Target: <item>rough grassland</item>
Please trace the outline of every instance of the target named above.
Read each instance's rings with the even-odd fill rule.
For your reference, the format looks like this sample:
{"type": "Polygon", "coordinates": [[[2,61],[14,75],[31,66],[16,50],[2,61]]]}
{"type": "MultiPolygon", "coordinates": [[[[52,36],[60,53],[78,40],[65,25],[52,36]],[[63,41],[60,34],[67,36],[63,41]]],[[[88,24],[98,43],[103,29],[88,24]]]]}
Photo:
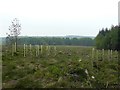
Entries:
{"type": "Polygon", "coordinates": [[[46,46],[43,46],[43,49],[41,54],[41,49],[39,49],[40,51],[38,56],[36,56],[36,50],[35,46],[32,46],[32,50],[31,53],[28,47],[26,57],[23,57],[23,46],[19,46],[18,52],[13,54],[15,55],[13,57],[11,53],[11,48],[7,49],[3,46],[2,59],[2,71],[3,69],[2,76],[2,82],[3,88],[95,88],[93,87],[100,88],[112,88],[117,87],[118,81],[118,56],[117,52],[113,51],[112,53],[112,57],[109,55],[108,57],[108,51],[104,51],[104,57],[101,50],[97,51],[98,50],[94,50],[93,55],[92,57],[92,47],[88,47],[70,46],[56,46],[56,51],[54,46],[50,46],[50,48],[46,49],[46,46]]]}

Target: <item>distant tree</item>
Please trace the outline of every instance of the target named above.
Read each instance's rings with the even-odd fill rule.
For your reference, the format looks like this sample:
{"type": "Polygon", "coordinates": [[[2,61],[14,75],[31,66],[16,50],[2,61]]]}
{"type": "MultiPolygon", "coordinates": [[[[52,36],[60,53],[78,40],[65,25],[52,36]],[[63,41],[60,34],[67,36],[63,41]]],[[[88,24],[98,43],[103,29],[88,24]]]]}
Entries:
{"type": "Polygon", "coordinates": [[[11,38],[13,37],[12,42],[16,43],[16,50],[17,52],[17,47],[18,43],[17,45],[18,39],[18,35],[20,35],[21,25],[20,23],[19,25],[19,21],[16,17],[12,22],[12,24],[13,25],[9,26],[10,34],[8,34],[8,37],[11,38]]]}

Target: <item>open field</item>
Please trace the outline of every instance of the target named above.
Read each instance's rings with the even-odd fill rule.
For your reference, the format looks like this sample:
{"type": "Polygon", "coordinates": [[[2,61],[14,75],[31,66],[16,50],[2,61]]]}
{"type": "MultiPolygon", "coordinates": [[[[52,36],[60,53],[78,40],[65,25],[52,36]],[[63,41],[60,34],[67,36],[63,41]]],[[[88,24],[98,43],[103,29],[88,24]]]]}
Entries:
{"type": "Polygon", "coordinates": [[[2,82],[3,88],[96,88],[110,88],[117,87],[118,81],[118,68],[120,67],[118,64],[118,52],[116,51],[99,50],[95,50],[91,49],[94,47],[89,47],[69,46],[44,46],[37,48],[36,47],[38,46],[31,46],[31,48],[29,48],[29,46],[26,47],[24,52],[24,46],[19,46],[18,48],[18,52],[16,52],[12,54],[11,49],[12,48],[6,49],[3,45],[2,58],[2,71],[3,69],[2,76],[2,82]]]}

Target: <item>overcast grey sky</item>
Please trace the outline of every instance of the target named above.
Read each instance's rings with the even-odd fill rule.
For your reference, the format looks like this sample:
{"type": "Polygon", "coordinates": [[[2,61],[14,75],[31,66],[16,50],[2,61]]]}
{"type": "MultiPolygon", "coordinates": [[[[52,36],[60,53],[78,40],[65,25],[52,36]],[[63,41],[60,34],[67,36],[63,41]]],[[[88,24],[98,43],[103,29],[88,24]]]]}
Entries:
{"type": "Polygon", "coordinates": [[[31,36],[54,36],[69,35],[73,35],[92,36],[96,36],[101,28],[106,27],[110,28],[112,24],[113,25],[117,25],[118,23],[118,1],[120,0],[0,0],[0,36],[6,36],[6,33],[9,32],[8,28],[11,24],[11,22],[14,18],[18,18],[19,19],[22,26],[21,35],[24,36],[24,35],[31,36]]]}

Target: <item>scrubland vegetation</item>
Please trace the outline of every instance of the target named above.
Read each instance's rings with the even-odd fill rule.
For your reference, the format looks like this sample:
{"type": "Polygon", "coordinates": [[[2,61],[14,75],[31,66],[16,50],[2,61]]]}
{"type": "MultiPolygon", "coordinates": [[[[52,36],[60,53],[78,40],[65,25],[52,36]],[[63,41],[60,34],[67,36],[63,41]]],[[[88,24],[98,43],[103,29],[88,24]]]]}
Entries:
{"type": "Polygon", "coordinates": [[[103,51],[104,50],[97,50],[92,47],[69,46],[42,46],[42,52],[40,46],[38,55],[38,50],[36,53],[36,46],[31,45],[31,51],[29,45],[26,46],[25,51],[26,49],[25,56],[24,58],[24,47],[25,46],[21,45],[19,46],[18,47],[18,52],[14,52],[12,57],[12,51],[9,47],[7,50],[5,46],[3,46],[2,61],[2,68],[3,72],[2,73],[2,77],[3,81],[2,82],[3,88],[111,88],[118,87],[118,67],[119,69],[118,60],[118,52],[116,51],[111,51],[113,52],[107,50],[103,51]]]}

